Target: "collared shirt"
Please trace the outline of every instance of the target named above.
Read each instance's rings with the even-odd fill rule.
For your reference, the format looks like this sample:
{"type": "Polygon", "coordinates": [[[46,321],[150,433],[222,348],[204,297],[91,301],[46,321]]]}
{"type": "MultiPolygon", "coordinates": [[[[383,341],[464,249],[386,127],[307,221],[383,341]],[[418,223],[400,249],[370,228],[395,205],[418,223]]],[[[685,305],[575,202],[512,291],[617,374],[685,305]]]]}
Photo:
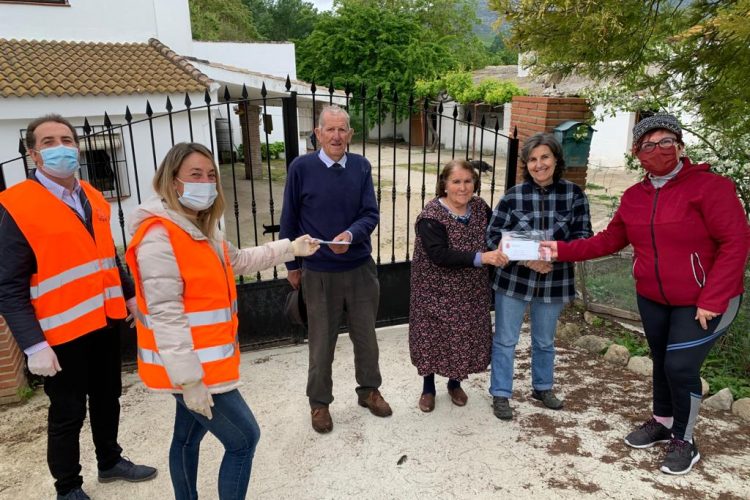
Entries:
{"type": "Polygon", "coordinates": [[[323,162],[327,168],[331,168],[334,164],[338,163],[342,168],[346,168],[347,154],[346,156],[346,152],[341,159],[337,161],[332,160],[324,151],[323,149],[319,149],[319,157],[323,162]]]}
{"type": "MultiPolygon", "coordinates": [[[[347,159],[346,152],[339,161],[334,161],[325,153],[323,149],[319,149],[319,157],[321,161],[325,164],[327,168],[331,168],[334,164],[338,164],[342,168],[346,168],[346,163],[347,159]]],[[[345,231],[349,236],[349,242],[353,241],[353,234],[349,229],[345,231]]]]}
{"type": "Polygon", "coordinates": [[[56,183],[48,178],[37,169],[35,172],[36,179],[49,191],[57,198],[76,211],[80,218],[85,221],[85,212],[80,199],[81,186],[77,179],[75,179],[75,186],[72,191],[56,183]]]}
{"type": "MultiPolygon", "coordinates": [[[[546,187],[541,187],[532,181],[526,181],[509,189],[495,208],[487,230],[487,244],[490,249],[497,249],[504,231],[549,230],[551,240],[568,241],[581,238],[589,238],[592,234],[588,202],[585,195],[578,185],[562,179],[546,187]]],[[[527,301],[534,299],[547,303],[560,302],[568,302],[575,297],[574,264],[569,262],[554,262],[552,271],[546,274],[538,273],[514,261],[504,268],[496,268],[493,288],[497,291],[516,298],[527,301]]]]}

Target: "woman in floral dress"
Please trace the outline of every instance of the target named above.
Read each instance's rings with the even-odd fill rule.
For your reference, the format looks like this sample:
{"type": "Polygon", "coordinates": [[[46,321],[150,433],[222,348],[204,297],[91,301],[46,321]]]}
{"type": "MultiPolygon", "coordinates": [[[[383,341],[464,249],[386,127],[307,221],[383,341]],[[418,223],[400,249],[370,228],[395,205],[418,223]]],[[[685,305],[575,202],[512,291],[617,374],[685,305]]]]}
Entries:
{"type": "Polygon", "coordinates": [[[470,374],[485,371],[490,361],[492,334],[490,315],[491,293],[487,265],[504,266],[509,260],[500,250],[486,251],[485,234],[491,212],[486,202],[475,194],[479,188],[479,173],[465,160],[451,160],[443,169],[438,178],[437,197],[427,204],[417,219],[415,248],[411,270],[411,282],[409,340],[411,359],[424,381],[419,407],[424,412],[433,411],[435,404],[435,374],[448,378],[448,391],[454,405],[464,406],[468,398],[459,383],[470,374]]]}

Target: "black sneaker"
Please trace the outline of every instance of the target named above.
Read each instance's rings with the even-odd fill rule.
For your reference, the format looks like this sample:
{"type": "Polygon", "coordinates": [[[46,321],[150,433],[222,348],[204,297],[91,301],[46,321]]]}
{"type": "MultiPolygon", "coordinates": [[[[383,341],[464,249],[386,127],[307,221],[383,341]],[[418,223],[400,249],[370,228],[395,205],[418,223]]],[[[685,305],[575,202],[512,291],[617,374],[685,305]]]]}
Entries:
{"type": "Polygon", "coordinates": [[[138,482],[150,480],[156,477],[157,473],[157,469],[149,466],[135,464],[123,456],[115,466],[110,469],[104,471],[98,470],[98,482],[105,483],[120,480],[124,480],[130,482],[138,482]]]}
{"type": "Polygon", "coordinates": [[[511,420],[513,416],[512,408],[510,407],[508,398],[504,397],[499,397],[495,396],[493,399],[493,412],[496,417],[503,420],[511,420]]]}
{"type": "Polygon", "coordinates": [[[627,435],[624,439],[625,444],[631,447],[640,449],[651,447],[657,444],[666,443],[670,441],[671,437],[671,430],[667,428],[652,417],[638,428],[627,435]]]}
{"type": "Polygon", "coordinates": [[[532,397],[542,402],[546,408],[557,410],[563,408],[563,401],[557,398],[554,394],[552,390],[544,390],[540,391],[534,390],[532,392],[532,397]]]}
{"type": "Polygon", "coordinates": [[[686,474],[691,470],[692,466],[698,462],[700,458],[700,454],[695,443],[695,438],[692,443],[687,441],[676,439],[671,439],[667,449],[667,453],[661,467],[661,471],[673,475],[682,475],[686,474]]]}

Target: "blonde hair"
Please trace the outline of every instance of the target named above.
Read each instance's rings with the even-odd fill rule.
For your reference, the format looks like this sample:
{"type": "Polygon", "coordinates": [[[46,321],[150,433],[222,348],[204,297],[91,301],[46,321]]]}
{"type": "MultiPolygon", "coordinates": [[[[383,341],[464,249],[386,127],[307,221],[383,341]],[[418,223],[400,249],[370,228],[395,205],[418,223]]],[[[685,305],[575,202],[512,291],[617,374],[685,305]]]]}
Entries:
{"type": "Polygon", "coordinates": [[[153,189],[162,199],[168,208],[182,214],[187,218],[193,221],[203,234],[210,239],[216,239],[219,219],[224,215],[225,201],[219,175],[219,169],[210,150],[201,144],[197,143],[186,143],[182,142],[174,145],[167,153],[160,165],[153,180],[153,189]],[[197,216],[191,214],[186,211],[178,199],[179,195],[176,191],[173,183],[185,159],[192,153],[198,153],[211,160],[216,170],[216,187],[218,195],[212,206],[205,210],[198,212],[197,216]]]}

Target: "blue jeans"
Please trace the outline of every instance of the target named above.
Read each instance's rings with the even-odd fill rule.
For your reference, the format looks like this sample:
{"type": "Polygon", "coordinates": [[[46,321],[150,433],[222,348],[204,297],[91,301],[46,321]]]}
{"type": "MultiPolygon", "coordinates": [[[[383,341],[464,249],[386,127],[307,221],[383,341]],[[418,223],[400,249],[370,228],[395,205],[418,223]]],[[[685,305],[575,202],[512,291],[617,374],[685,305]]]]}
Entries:
{"type": "Polygon", "coordinates": [[[198,498],[196,486],[200,444],[207,431],[211,432],[223,444],[225,451],[219,471],[218,484],[219,499],[224,500],[245,498],[248,487],[254,453],[260,437],[260,429],[251,411],[237,389],[226,393],[213,395],[212,420],[187,409],[181,394],[174,394],[177,401],[173,438],[169,455],[170,472],[176,500],[192,500],[198,498]]]}
{"type": "Polygon", "coordinates": [[[518,341],[526,307],[530,304],[530,312],[532,351],[531,369],[532,373],[532,387],[538,391],[552,389],[554,381],[554,365],[555,351],[554,340],[557,320],[564,306],[564,302],[546,303],[536,299],[528,301],[508,296],[501,291],[495,293],[495,333],[493,338],[490,393],[494,396],[511,398],[512,394],[515,349],[518,341]]]}

